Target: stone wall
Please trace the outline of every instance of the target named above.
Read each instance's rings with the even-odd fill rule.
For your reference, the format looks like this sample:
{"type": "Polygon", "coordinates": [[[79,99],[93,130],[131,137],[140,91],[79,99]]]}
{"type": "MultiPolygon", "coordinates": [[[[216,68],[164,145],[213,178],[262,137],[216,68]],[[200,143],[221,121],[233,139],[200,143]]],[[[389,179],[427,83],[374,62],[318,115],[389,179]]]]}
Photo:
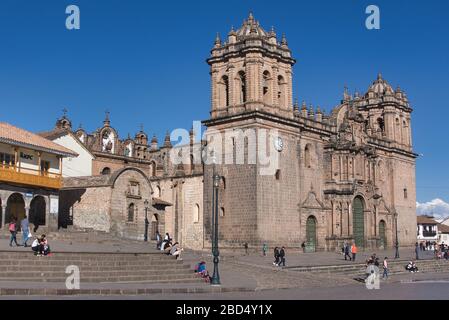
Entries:
{"type": "Polygon", "coordinates": [[[70,222],[69,217],[73,216],[73,226],[77,228],[86,229],[91,229],[101,231],[110,232],[111,222],[109,211],[111,200],[111,188],[107,186],[103,187],[92,187],[67,190],[62,190],[60,194],[60,207],[61,213],[60,224],[63,226],[67,226],[70,222]]]}
{"type": "Polygon", "coordinates": [[[121,237],[138,240],[144,240],[145,222],[145,200],[148,200],[147,216],[150,222],[153,210],[156,214],[156,210],[152,209],[152,188],[146,176],[145,176],[139,171],[133,170],[123,171],[116,179],[112,190],[110,206],[111,222],[111,232],[116,234],[121,237]],[[130,182],[137,183],[140,189],[138,195],[134,195],[129,193],[130,182]],[[128,218],[129,208],[132,204],[134,207],[134,215],[131,222],[128,218]]]}

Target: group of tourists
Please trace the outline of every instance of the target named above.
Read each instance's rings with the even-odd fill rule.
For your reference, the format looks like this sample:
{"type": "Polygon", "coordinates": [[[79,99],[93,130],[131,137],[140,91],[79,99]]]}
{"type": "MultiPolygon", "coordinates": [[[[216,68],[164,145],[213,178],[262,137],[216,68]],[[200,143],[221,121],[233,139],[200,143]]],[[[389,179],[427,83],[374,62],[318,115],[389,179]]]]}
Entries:
{"type": "Polygon", "coordinates": [[[351,246],[345,241],[343,246],[342,249],[342,253],[344,256],[344,258],[346,261],[348,257],[349,259],[349,261],[355,261],[358,250],[358,249],[354,241],[351,246]]]}
{"type": "Polygon", "coordinates": [[[419,247],[421,251],[434,251],[437,246],[437,243],[434,241],[423,241],[419,243],[419,247]]]}
{"type": "Polygon", "coordinates": [[[281,265],[285,267],[286,266],[285,261],[286,263],[286,256],[285,247],[275,247],[274,250],[274,255],[275,261],[274,259],[273,265],[277,266],[281,266],[281,265]]]}
{"type": "Polygon", "coordinates": [[[20,227],[17,221],[17,220],[14,216],[9,224],[10,237],[10,241],[9,246],[13,247],[12,246],[14,241],[15,246],[21,246],[28,247],[28,243],[27,245],[28,240],[32,237],[31,230],[29,224],[28,218],[26,216],[25,218],[21,220],[20,227]],[[22,244],[19,244],[17,240],[17,233],[21,230],[23,235],[22,244]]]}
{"type": "MultiPolygon", "coordinates": [[[[377,271],[380,271],[380,260],[376,255],[375,253],[369,257],[366,261],[366,266],[367,270],[370,270],[371,266],[377,268],[377,271]]],[[[389,273],[388,262],[388,257],[385,257],[382,264],[383,274],[382,279],[384,279],[388,278],[389,273]]],[[[367,274],[371,273],[367,271],[367,274]]]]}
{"type": "Polygon", "coordinates": [[[406,266],[405,269],[410,272],[412,273],[419,272],[419,271],[414,261],[410,261],[406,266]]]}
{"type": "Polygon", "coordinates": [[[436,246],[434,251],[436,260],[437,259],[444,259],[449,260],[449,248],[447,244],[446,243],[445,245],[443,241],[440,245],[436,246]]]}
{"type": "Polygon", "coordinates": [[[449,249],[448,245],[443,242],[439,244],[435,242],[426,241],[424,242],[420,242],[419,245],[417,241],[415,244],[416,260],[419,260],[419,252],[424,251],[433,251],[436,259],[444,259],[449,260],[449,249]]]}
{"type": "MultiPolygon", "coordinates": [[[[19,226],[15,217],[14,216],[9,224],[10,238],[10,242],[9,244],[12,248],[13,243],[17,246],[29,247],[28,242],[32,237],[31,228],[30,230],[29,222],[27,217],[21,220],[20,227],[20,231],[21,229],[23,235],[22,244],[19,244],[17,240],[17,234],[19,231],[19,226]]],[[[39,237],[35,237],[31,245],[31,248],[35,256],[46,256],[51,255],[50,247],[47,239],[45,233],[39,237]]]]}
{"type": "Polygon", "coordinates": [[[170,236],[167,232],[163,240],[159,232],[157,230],[156,235],[156,246],[157,250],[159,250],[165,253],[165,254],[174,256],[177,260],[182,260],[181,255],[181,254],[184,249],[180,247],[179,242],[173,242],[172,238],[170,236]]]}
{"type": "Polygon", "coordinates": [[[32,251],[33,251],[35,256],[50,256],[51,254],[50,247],[48,243],[48,241],[45,234],[42,235],[42,236],[38,238],[36,237],[31,246],[32,251]]]}

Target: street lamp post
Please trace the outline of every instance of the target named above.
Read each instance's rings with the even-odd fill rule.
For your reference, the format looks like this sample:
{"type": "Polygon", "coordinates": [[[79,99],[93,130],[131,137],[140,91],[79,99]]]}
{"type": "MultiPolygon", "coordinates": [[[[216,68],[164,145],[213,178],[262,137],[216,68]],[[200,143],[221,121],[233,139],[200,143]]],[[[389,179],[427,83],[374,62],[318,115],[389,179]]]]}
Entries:
{"type": "Polygon", "coordinates": [[[396,239],[395,244],[395,259],[399,259],[400,258],[399,253],[399,248],[398,231],[398,216],[397,212],[394,213],[395,221],[395,230],[396,236],[395,234],[396,239]]]}
{"type": "Polygon", "coordinates": [[[148,206],[149,204],[148,200],[146,200],[144,201],[145,209],[145,226],[144,237],[144,241],[147,242],[148,240],[148,229],[149,223],[147,214],[148,210],[148,206]]]}
{"type": "Polygon", "coordinates": [[[213,159],[213,194],[212,217],[212,249],[214,268],[213,275],[211,281],[211,285],[221,285],[218,266],[219,262],[218,236],[218,193],[219,189],[220,177],[216,171],[216,159],[214,154],[213,159]]]}

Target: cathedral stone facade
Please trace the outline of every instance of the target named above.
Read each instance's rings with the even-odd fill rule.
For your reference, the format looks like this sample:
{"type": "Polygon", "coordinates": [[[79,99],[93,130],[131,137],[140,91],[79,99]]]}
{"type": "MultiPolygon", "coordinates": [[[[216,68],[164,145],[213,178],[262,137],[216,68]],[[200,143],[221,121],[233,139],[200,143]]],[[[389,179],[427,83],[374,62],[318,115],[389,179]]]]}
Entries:
{"type": "MultiPolygon", "coordinates": [[[[221,177],[219,187],[220,247],[240,247],[246,242],[253,246],[264,244],[298,247],[304,242],[308,251],[327,250],[338,250],[345,241],[354,242],[360,247],[371,248],[393,247],[397,231],[400,246],[412,246],[416,239],[415,154],[412,149],[411,108],[405,93],[398,87],[395,91],[380,73],[365,93],[350,94],[345,90],[343,98],[330,114],[325,114],[320,108],[294,102],[292,88],[294,59],[284,35],[279,43],[275,30],[266,32],[251,14],[237,31],[232,28],[225,42],[217,36],[209,58],[211,81],[211,107],[210,118],[202,123],[207,127],[206,138],[200,142],[195,142],[193,130],[190,134],[190,145],[172,147],[168,134],[160,147],[155,136],[150,142],[143,129],[133,138],[120,140],[107,115],[102,127],[89,135],[82,128],[73,132],[94,155],[92,174],[110,176],[122,168],[134,167],[147,176],[150,183],[152,205],[162,200],[163,205],[157,213],[164,216],[159,232],[168,232],[186,247],[201,248],[210,246],[211,227],[213,166],[208,159],[211,149],[210,132],[214,132],[214,152],[220,156],[215,167],[221,177]],[[276,168],[271,174],[261,174],[264,165],[258,158],[252,162],[251,150],[260,150],[262,143],[277,157],[276,168]],[[255,132],[255,139],[233,137],[229,140],[225,133],[231,131],[255,132]],[[188,155],[182,164],[174,164],[172,151],[177,148],[188,155]],[[267,136],[267,142],[258,134],[264,131],[276,132],[276,136],[267,136]],[[217,133],[221,133],[220,152],[216,152],[217,133]],[[236,163],[236,154],[242,154],[243,163],[236,163]]],[[[126,219],[128,215],[127,206],[121,206],[109,219],[126,219]]],[[[58,130],[72,130],[71,124],[60,122],[58,130]]],[[[143,223],[142,215],[138,215],[137,225],[143,223]]],[[[130,237],[131,229],[119,235],[130,237]]],[[[72,180],[67,188],[73,190],[72,180]]],[[[125,178],[123,184],[130,184],[125,178]]]]}

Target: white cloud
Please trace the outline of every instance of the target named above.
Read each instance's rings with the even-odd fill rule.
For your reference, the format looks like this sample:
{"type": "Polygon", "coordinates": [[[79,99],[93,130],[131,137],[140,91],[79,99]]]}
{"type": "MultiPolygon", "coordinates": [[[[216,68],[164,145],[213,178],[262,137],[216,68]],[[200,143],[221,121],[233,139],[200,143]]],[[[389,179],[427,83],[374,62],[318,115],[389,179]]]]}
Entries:
{"type": "Polygon", "coordinates": [[[438,220],[442,219],[449,218],[449,204],[442,200],[437,198],[431,201],[425,203],[421,203],[417,202],[416,204],[417,210],[417,215],[425,215],[434,216],[434,218],[438,220]]]}

